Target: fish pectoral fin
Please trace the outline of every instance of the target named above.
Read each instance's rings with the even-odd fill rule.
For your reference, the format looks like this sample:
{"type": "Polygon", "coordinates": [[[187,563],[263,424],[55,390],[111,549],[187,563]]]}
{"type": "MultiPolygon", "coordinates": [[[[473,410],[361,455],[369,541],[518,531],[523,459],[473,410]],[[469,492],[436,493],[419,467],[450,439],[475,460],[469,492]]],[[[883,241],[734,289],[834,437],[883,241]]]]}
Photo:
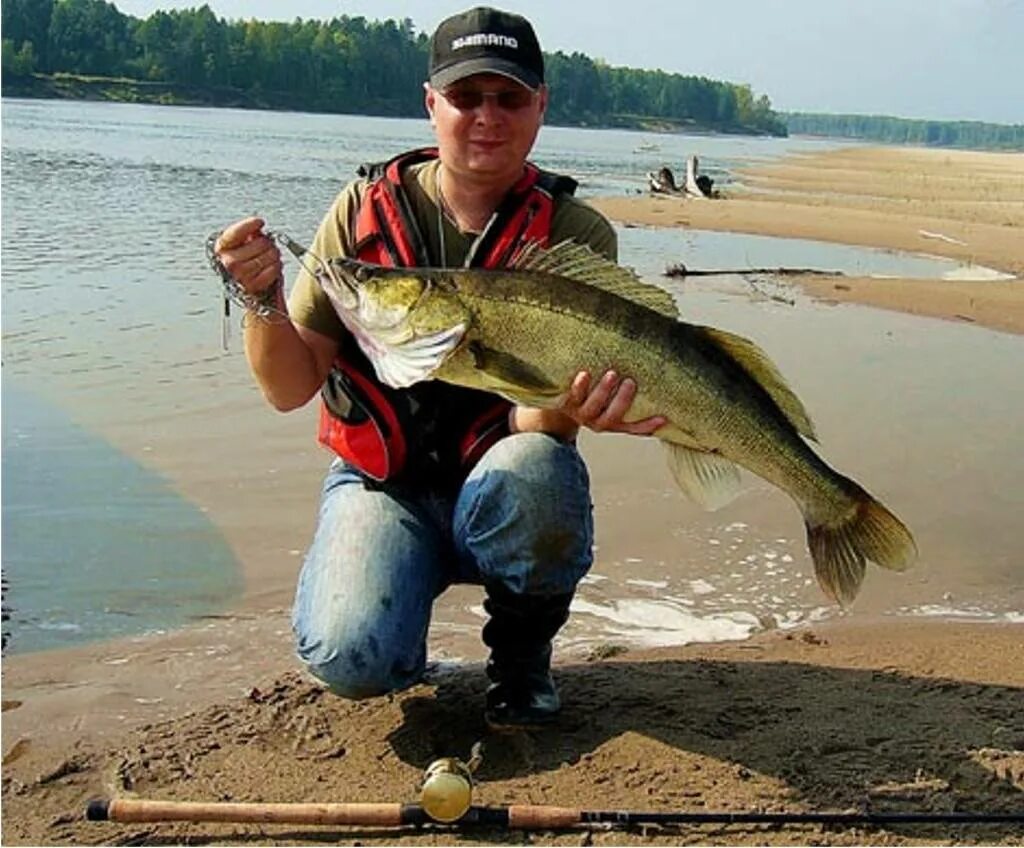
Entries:
{"type": "Polygon", "coordinates": [[[668,465],[680,489],[699,505],[709,510],[717,510],[730,502],[739,494],[741,481],[739,470],[735,464],[718,454],[697,450],[673,443],[663,442],[668,455],[668,465]]]}
{"type": "Polygon", "coordinates": [[[486,375],[489,387],[494,391],[514,393],[518,396],[528,395],[535,398],[551,398],[562,394],[564,389],[551,382],[549,378],[534,366],[510,353],[491,348],[478,341],[468,344],[468,349],[473,358],[475,367],[486,375]]]}
{"type": "Polygon", "coordinates": [[[466,324],[460,324],[435,333],[416,336],[399,344],[379,344],[357,334],[357,340],[373,366],[379,380],[392,388],[404,388],[430,378],[462,341],[466,331],[466,324]]]}

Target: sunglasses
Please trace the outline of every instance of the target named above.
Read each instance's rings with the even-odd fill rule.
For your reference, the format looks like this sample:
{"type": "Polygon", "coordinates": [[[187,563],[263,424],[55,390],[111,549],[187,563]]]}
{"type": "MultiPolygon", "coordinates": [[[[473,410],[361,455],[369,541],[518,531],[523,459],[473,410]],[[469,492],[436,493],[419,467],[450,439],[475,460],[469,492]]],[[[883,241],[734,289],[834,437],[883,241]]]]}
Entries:
{"type": "Polygon", "coordinates": [[[470,111],[479,108],[487,98],[492,98],[498,107],[506,111],[516,111],[526,108],[534,102],[537,92],[521,86],[515,88],[502,90],[494,92],[486,92],[473,89],[446,89],[440,92],[446,101],[456,109],[460,111],[470,111]]]}

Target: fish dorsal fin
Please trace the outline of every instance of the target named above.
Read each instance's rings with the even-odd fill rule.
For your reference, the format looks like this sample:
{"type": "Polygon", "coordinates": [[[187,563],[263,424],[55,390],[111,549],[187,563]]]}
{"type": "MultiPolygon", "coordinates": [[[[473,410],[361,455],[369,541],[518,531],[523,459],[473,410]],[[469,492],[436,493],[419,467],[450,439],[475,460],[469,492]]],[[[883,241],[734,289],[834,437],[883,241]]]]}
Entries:
{"type": "Polygon", "coordinates": [[[593,250],[587,245],[565,240],[549,248],[543,248],[536,242],[530,242],[513,256],[508,267],[512,269],[553,274],[598,288],[672,318],[678,318],[678,309],[671,294],[666,291],[639,278],[633,270],[619,265],[593,250]]]}
{"type": "Polygon", "coordinates": [[[812,421],[801,401],[788,385],[778,369],[765,352],[750,340],[722,330],[705,327],[704,332],[747,371],[750,376],[762,386],[796,430],[807,439],[817,440],[812,421]]]}

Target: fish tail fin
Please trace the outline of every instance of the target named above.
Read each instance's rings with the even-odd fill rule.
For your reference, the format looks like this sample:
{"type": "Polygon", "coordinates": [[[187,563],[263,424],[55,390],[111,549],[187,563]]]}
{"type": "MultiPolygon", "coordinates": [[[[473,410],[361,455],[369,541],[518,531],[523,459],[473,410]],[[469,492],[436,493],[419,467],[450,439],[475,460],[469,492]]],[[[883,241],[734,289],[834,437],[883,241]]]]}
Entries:
{"type": "Polygon", "coordinates": [[[909,529],[887,508],[850,480],[855,489],[853,493],[853,509],[838,523],[812,525],[810,521],[806,523],[808,543],[817,579],[823,591],[841,605],[847,605],[856,597],[863,579],[867,560],[889,570],[903,571],[911,566],[917,555],[917,548],[909,529]]]}

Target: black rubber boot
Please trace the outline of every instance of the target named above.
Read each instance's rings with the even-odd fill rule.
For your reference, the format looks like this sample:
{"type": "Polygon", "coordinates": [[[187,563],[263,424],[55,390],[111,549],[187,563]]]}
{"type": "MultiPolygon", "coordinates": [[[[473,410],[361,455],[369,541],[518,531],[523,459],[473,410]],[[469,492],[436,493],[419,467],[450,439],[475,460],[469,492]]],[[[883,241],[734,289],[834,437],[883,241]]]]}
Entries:
{"type": "Polygon", "coordinates": [[[518,728],[544,725],[554,720],[560,709],[560,699],[550,672],[552,649],[551,640],[568,618],[572,594],[549,596],[517,595],[502,587],[488,587],[484,607],[491,619],[483,627],[482,639],[492,652],[486,666],[487,677],[493,682],[486,692],[485,720],[494,728],[518,728]]]}

